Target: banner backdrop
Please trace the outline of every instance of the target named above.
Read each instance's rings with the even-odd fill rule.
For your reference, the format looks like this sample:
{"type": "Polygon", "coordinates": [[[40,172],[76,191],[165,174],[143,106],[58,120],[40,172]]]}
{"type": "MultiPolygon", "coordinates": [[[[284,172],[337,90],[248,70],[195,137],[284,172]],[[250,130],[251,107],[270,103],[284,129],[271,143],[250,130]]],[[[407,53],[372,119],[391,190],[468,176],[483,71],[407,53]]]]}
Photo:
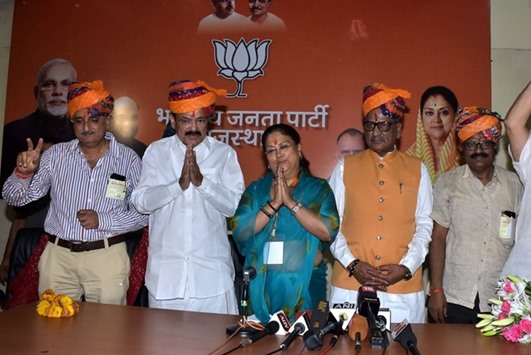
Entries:
{"type": "MultiPolygon", "coordinates": [[[[270,9],[286,26],[254,27],[243,21],[236,26],[225,26],[212,30],[198,30],[198,23],[214,11],[211,0],[76,0],[17,0],[15,4],[5,123],[26,115],[35,108],[33,89],[36,74],[41,65],[51,58],[60,57],[70,60],[77,70],[79,81],[102,79],[115,98],[130,95],[139,105],[142,118],[137,138],[147,144],[161,138],[168,115],[168,83],[183,79],[204,80],[213,87],[226,88],[232,97],[221,98],[211,135],[232,145],[237,151],[247,184],[264,173],[266,165],[260,145],[261,132],[270,124],[280,122],[295,125],[302,137],[303,152],[311,163],[310,167],[315,176],[328,177],[336,163],[335,144],[338,133],[349,127],[361,129],[361,97],[364,84],[379,82],[412,92],[399,149],[404,150],[415,140],[415,128],[420,94],[431,85],[446,85],[457,94],[461,106],[472,105],[490,107],[490,20],[488,0],[449,1],[387,0],[364,1],[360,0],[273,0],[270,9]]],[[[247,17],[254,1],[235,0],[235,11],[247,17]]]]}

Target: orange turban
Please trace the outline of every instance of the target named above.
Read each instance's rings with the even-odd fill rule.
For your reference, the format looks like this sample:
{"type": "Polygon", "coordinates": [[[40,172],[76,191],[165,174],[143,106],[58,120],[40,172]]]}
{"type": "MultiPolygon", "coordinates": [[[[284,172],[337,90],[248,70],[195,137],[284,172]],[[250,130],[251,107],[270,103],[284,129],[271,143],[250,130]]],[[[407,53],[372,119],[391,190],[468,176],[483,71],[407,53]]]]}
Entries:
{"type": "Polygon", "coordinates": [[[474,106],[469,106],[458,111],[456,119],[456,129],[458,138],[461,143],[478,133],[482,133],[485,139],[496,143],[500,139],[502,132],[501,116],[498,113],[490,111],[486,109],[474,106]]]}
{"type": "Polygon", "coordinates": [[[106,115],[112,112],[114,105],[114,100],[108,91],[105,90],[103,82],[100,79],[92,82],[72,83],[69,88],[67,99],[68,114],[71,118],[78,111],[84,109],[89,109],[91,116],[106,115]]]}
{"type": "Polygon", "coordinates": [[[363,92],[363,103],[362,108],[363,112],[363,116],[366,116],[368,112],[378,107],[382,109],[382,113],[389,118],[400,119],[406,111],[405,98],[409,98],[412,96],[408,91],[400,89],[392,89],[380,83],[375,83],[372,85],[366,85],[363,92]]]}
{"type": "Polygon", "coordinates": [[[207,108],[214,105],[216,100],[217,96],[226,96],[227,91],[223,89],[216,89],[211,87],[203,81],[193,82],[189,80],[184,80],[182,81],[169,83],[169,106],[173,114],[181,114],[195,111],[195,110],[207,108]]]}

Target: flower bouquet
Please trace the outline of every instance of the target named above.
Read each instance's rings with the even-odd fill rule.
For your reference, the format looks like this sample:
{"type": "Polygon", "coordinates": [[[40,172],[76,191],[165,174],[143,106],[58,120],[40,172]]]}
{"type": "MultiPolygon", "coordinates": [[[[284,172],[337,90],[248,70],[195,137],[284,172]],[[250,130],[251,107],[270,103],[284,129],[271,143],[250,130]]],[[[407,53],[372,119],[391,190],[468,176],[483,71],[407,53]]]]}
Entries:
{"type": "Polygon", "coordinates": [[[484,336],[491,336],[501,334],[509,341],[514,342],[518,342],[527,344],[531,343],[531,283],[524,279],[509,274],[507,277],[498,281],[496,298],[488,299],[491,303],[491,314],[477,314],[481,319],[476,325],[484,336]]]}
{"type": "Polygon", "coordinates": [[[79,309],[79,305],[75,302],[68,296],[60,294],[56,294],[53,290],[49,289],[44,292],[40,301],[37,306],[37,313],[40,315],[54,318],[65,317],[69,317],[74,315],[78,313],[79,309]]]}

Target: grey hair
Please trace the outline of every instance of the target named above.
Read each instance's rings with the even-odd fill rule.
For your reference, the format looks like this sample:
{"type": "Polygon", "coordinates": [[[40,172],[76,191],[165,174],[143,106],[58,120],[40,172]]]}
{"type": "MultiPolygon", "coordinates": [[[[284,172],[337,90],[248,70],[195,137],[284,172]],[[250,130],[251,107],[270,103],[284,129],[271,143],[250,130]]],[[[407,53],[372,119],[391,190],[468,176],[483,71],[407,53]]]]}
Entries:
{"type": "Polygon", "coordinates": [[[43,81],[48,70],[54,66],[61,64],[66,64],[70,66],[71,67],[74,74],[74,81],[76,81],[77,77],[77,72],[73,66],[68,60],[60,58],[56,58],[51,60],[50,60],[43,65],[39,70],[36,77],[36,83],[34,84],[39,85],[43,81]]]}

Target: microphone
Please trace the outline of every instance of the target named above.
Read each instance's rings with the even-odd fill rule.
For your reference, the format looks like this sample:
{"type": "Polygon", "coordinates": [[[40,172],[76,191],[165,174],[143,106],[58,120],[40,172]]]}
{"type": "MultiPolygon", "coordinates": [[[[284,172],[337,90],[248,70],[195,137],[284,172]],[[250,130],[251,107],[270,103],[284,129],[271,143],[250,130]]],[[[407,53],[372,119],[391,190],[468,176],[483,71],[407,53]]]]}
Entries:
{"type": "Polygon", "coordinates": [[[303,338],[306,347],[310,350],[316,350],[321,348],[323,344],[322,338],[325,334],[333,329],[337,323],[335,322],[329,322],[323,328],[323,324],[326,323],[329,316],[329,305],[327,301],[320,301],[312,312],[310,323],[310,329],[305,333],[303,338]]]}
{"type": "Polygon", "coordinates": [[[336,322],[336,325],[334,329],[334,333],[330,341],[330,345],[332,348],[336,344],[339,337],[343,332],[344,331],[343,326],[348,326],[347,318],[348,318],[347,314],[342,312],[339,316],[339,321],[336,322]]]}
{"type": "Polygon", "coordinates": [[[343,320],[343,326],[342,324],[343,331],[346,331],[349,324],[353,316],[356,311],[356,304],[352,303],[344,302],[346,303],[337,303],[333,304],[331,310],[330,308],[330,313],[334,316],[335,320],[339,322],[340,320],[340,315],[347,316],[343,320]]]}
{"type": "Polygon", "coordinates": [[[380,306],[380,302],[377,296],[376,290],[372,287],[366,286],[360,286],[358,293],[358,313],[363,316],[366,317],[368,322],[370,339],[372,348],[384,348],[388,346],[388,341],[387,334],[379,328],[375,318],[378,314],[380,306]]]}
{"type": "Polygon", "coordinates": [[[299,312],[297,318],[289,330],[289,333],[292,333],[294,331],[295,325],[300,324],[304,327],[304,329],[300,334],[300,335],[304,335],[310,328],[310,319],[309,315],[312,312],[308,311],[302,311],[304,312],[299,312]]]}
{"type": "Polygon", "coordinates": [[[287,338],[280,345],[280,349],[284,350],[283,351],[287,350],[296,337],[304,333],[305,329],[304,325],[300,323],[296,323],[293,330],[287,338]]]}
{"type": "MultiPolygon", "coordinates": [[[[252,266],[246,266],[243,270],[243,278],[240,302],[240,308],[242,317],[241,322],[245,324],[246,319],[248,310],[249,286],[250,281],[256,276],[256,269],[252,266]]],[[[230,325],[226,327],[226,333],[231,335],[237,331],[239,336],[248,336],[257,333],[256,329],[251,327],[247,326],[241,330],[239,323],[235,323],[230,325]]]]}
{"type": "Polygon", "coordinates": [[[380,331],[385,332],[387,329],[387,321],[386,317],[382,315],[378,315],[376,318],[376,325],[379,330],[380,328],[380,331]]]}
{"type": "Polygon", "coordinates": [[[362,341],[365,340],[368,334],[369,328],[367,320],[365,317],[358,314],[355,314],[352,319],[350,323],[348,332],[349,336],[355,343],[355,350],[358,354],[361,350],[362,345],[362,341]]]}
{"type": "Polygon", "coordinates": [[[416,345],[417,344],[417,340],[409,323],[405,318],[401,323],[397,325],[391,333],[393,340],[399,342],[406,351],[410,351],[414,355],[421,355],[416,345]]]}
{"type": "Polygon", "coordinates": [[[274,321],[278,322],[280,326],[278,332],[277,330],[276,334],[281,335],[286,335],[292,327],[288,317],[287,316],[284,312],[284,311],[281,310],[273,314],[269,321],[269,322],[274,321]]]}
{"type": "Polygon", "coordinates": [[[248,283],[251,280],[256,276],[256,269],[252,266],[248,266],[243,269],[243,281],[244,283],[248,283]]]}
{"type": "Polygon", "coordinates": [[[243,269],[243,280],[241,300],[241,304],[242,312],[243,316],[247,316],[248,296],[249,286],[250,280],[252,280],[256,275],[256,269],[252,266],[248,266],[243,269]]]}
{"type": "Polygon", "coordinates": [[[279,323],[275,321],[271,321],[264,327],[266,328],[256,333],[242,339],[241,344],[244,348],[245,347],[254,343],[266,336],[275,334],[279,329],[280,327],[279,323]]]}
{"type": "MultiPolygon", "coordinates": [[[[300,313],[300,316],[296,320],[289,330],[289,334],[287,338],[281,343],[278,349],[265,355],[270,355],[276,353],[280,351],[286,351],[297,336],[302,335],[308,331],[310,322],[307,313],[309,313],[305,311],[300,313]]],[[[280,331],[276,333],[280,335],[280,331]]]]}

